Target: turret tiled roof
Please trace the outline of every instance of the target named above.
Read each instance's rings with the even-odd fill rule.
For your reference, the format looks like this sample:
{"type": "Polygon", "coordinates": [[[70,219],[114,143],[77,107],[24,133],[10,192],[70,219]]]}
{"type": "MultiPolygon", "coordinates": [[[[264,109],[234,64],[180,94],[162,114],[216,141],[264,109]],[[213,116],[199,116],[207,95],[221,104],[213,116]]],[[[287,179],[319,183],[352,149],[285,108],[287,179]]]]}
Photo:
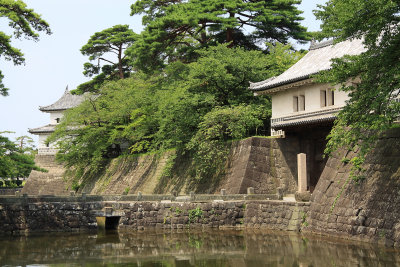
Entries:
{"type": "Polygon", "coordinates": [[[279,76],[273,77],[261,82],[254,83],[250,83],[250,90],[257,91],[262,91],[310,78],[310,76],[331,68],[331,60],[335,58],[339,58],[345,55],[356,55],[360,54],[366,50],[360,39],[351,39],[335,44],[334,45],[332,40],[318,43],[311,45],[308,53],[295,64],[279,76]]]}
{"type": "Polygon", "coordinates": [[[84,95],[72,95],[68,89],[68,87],[67,87],[62,97],[54,103],[50,105],[42,107],[39,107],[39,110],[44,112],[59,111],[65,110],[71,108],[78,106],[84,99],[84,95]]]}
{"type": "Polygon", "coordinates": [[[46,133],[50,133],[54,132],[56,125],[52,124],[49,124],[41,127],[30,129],[28,131],[29,133],[34,134],[46,133]]]}

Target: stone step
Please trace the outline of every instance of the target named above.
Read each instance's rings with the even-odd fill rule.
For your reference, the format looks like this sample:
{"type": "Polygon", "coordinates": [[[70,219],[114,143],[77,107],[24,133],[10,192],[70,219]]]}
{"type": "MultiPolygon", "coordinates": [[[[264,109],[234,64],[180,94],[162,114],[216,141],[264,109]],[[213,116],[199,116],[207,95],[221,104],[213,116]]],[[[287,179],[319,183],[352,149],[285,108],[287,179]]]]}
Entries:
{"type": "Polygon", "coordinates": [[[283,201],[294,202],[296,202],[295,197],[295,195],[293,194],[287,194],[283,197],[283,201]]]}

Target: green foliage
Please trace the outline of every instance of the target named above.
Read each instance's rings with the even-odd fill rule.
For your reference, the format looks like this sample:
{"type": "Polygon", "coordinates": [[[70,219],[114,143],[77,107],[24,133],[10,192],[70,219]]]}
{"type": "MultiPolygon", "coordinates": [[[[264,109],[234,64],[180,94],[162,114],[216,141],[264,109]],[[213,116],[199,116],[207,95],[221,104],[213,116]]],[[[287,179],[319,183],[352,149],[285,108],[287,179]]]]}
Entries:
{"type": "Polygon", "coordinates": [[[196,51],[202,48],[214,46],[218,43],[225,43],[232,47],[243,47],[247,50],[263,50],[259,45],[267,41],[285,43],[291,38],[301,41],[307,40],[308,36],[305,28],[301,26],[300,22],[303,18],[299,16],[302,12],[298,10],[296,6],[300,1],[292,0],[258,1],[228,0],[216,0],[162,1],[138,0],[131,7],[131,15],[143,14],[143,22],[145,29],[138,40],[128,52],[135,61],[135,65],[144,70],[152,70],[163,66],[168,63],[178,60],[189,63],[197,59],[196,51]]]}
{"type": "Polygon", "coordinates": [[[0,177],[0,187],[16,188],[17,187],[23,186],[25,181],[17,180],[2,180],[0,177]]]}
{"type": "Polygon", "coordinates": [[[259,51],[247,51],[242,48],[230,48],[226,45],[219,45],[198,51],[199,59],[195,62],[189,65],[188,81],[189,91],[193,93],[204,94],[212,94],[216,101],[216,105],[233,105],[243,103],[249,103],[262,102],[264,99],[254,98],[251,91],[247,89],[250,81],[258,81],[279,74],[296,62],[302,57],[302,53],[294,53],[290,51],[291,46],[285,46],[281,44],[274,46],[269,44],[270,53],[266,55],[259,51]]]}
{"type": "Polygon", "coordinates": [[[15,142],[19,149],[25,153],[34,154],[36,153],[36,150],[34,142],[32,138],[28,136],[24,135],[25,136],[21,136],[17,137],[15,142]]]}
{"type": "Polygon", "coordinates": [[[348,93],[350,98],[345,108],[341,111],[329,138],[326,152],[330,153],[341,147],[346,147],[358,151],[358,159],[352,161],[354,174],[361,170],[360,166],[366,155],[374,145],[380,133],[392,127],[400,114],[400,102],[395,99],[399,97],[400,82],[398,75],[400,68],[400,33],[398,27],[400,4],[395,1],[373,0],[359,0],[349,1],[331,0],[314,12],[317,17],[322,20],[322,32],[319,37],[334,37],[336,42],[351,38],[362,38],[366,51],[356,56],[346,56],[333,62],[332,69],[319,77],[319,81],[342,85],[340,89],[348,93]]]}
{"type": "Polygon", "coordinates": [[[183,213],[183,210],[178,207],[171,207],[171,211],[174,212],[175,212],[176,215],[181,215],[179,214],[183,213]]]}
{"type": "Polygon", "coordinates": [[[169,156],[166,163],[162,173],[161,176],[162,177],[168,178],[172,177],[172,171],[175,164],[175,159],[176,161],[177,156],[178,155],[174,154],[170,156],[169,156]]]}
{"type": "Polygon", "coordinates": [[[74,181],[72,184],[71,188],[76,192],[78,191],[81,186],[77,181],[74,181]]]}
{"type": "MultiPolygon", "coordinates": [[[[0,135],[0,177],[5,178],[10,178],[15,179],[26,177],[28,177],[31,171],[31,170],[46,171],[42,169],[35,165],[34,160],[34,152],[30,153],[32,150],[26,147],[16,145],[16,144],[4,136],[0,135]]],[[[4,134],[6,132],[0,132],[0,134],[4,134]]]]}
{"type": "Polygon", "coordinates": [[[200,249],[204,246],[203,241],[201,238],[198,239],[190,235],[189,236],[188,244],[190,248],[191,247],[196,249],[200,249]]]}
{"type": "Polygon", "coordinates": [[[301,224],[302,226],[306,227],[310,224],[307,222],[307,213],[303,212],[300,212],[301,220],[301,224]]]}
{"type": "Polygon", "coordinates": [[[100,32],[96,32],[81,49],[81,54],[88,56],[90,61],[97,61],[97,64],[93,64],[87,61],[84,65],[84,75],[90,77],[95,77],[90,81],[79,85],[75,92],[81,94],[88,91],[95,92],[99,89],[100,85],[109,80],[123,79],[129,76],[132,69],[131,65],[127,63],[130,61],[124,56],[124,51],[135,42],[138,37],[138,35],[131,30],[128,25],[116,25],[100,32]],[[117,60],[112,61],[109,55],[112,54],[117,60]],[[106,62],[107,64],[101,66],[99,62],[106,62]]]}
{"type": "Polygon", "coordinates": [[[189,223],[193,223],[202,218],[203,218],[203,212],[201,208],[200,207],[196,207],[195,209],[188,210],[188,213],[189,223]]]}
{"type": "Polygon", "coordinates": [[[247,51],[241,48],[229,48],[225,45],[220,45],[199,51],[200,59],[186,66],[179,62],[169,65],[166,69],[167,79],[172,79],[168,86],[171,90],[160,106],[160,128],[155,137],[160,147],[173,147],[184,148],[197,130],[203,117],[215,107],[244,104],[253,104],[264,110],[262,117],[265,126],[263,130],[267,132],[268,119],[270,115],[270,103],[268,98],[264,97],[255,98],[247,88],[250,81],[259,81],[277,74],[293,64],[302,57],[302,53],[290,51],[290,46],[276,45],[269,48],[271,53],[266,55],[258,51],[247,51]]]}
{"type": "Polygon", "coordinates": [[[250,131],[262,126],[263,124],[262,118],[268,116],[263,113],[267,110],[260,106],[242,105],[231,107],[217,107],[205,115],[203,119],[199,124],[199,129],[188,144],[186,148],[195,151],[195,159],[198,164],[196,172],[196,179],[209,178],[216,173],[222,171],[228,155],[229,148],[226,143],[229,140],[242,138],[250,135],[250,131]]]}
{"type": "MultiPolygon", "coordinates": [[[[145,81],[139,77],[107,83],[102,89],[101,94],[96,96],[88,96],[86,100],[79,106],[66,112],[64,118],[58,126],[56,130],[49,140],[51,142],[58,141],[60,150],[56,158],[66,163],[66,167],[73,167],[78,170],[77,174],[82,174],[92,175],[99,171],[101,171],[110,158],[118,156],[121,152],[121,146],[131,147],[152,138],[153,129],[155,121],[149,119],[154,112],[155,104],[157,104],[152,102],[153,98],[150,91],[152,90],[151,80],[145,81]]],[[[140,153],[148,151],[144,146],[139,150],[139,146],[135,146],[134,153],[140,153]]]]}
{"type": "Polygon", "coordinates": [[[346,164],[350,162],[350,159],[343,157],[341,160],[342,163],[346,164]]]}
{"type": "MultiPolygon", "coordinates": [[[[169,65],[161,73],[146,74],[139,72],[133,73],[128,79],[104,82],[96,95],[88,95],[86,100],[78,107],[68,110],[49,141],[53,142],[57,140],[60,149],[57,158],[66,164],[68,168],[74,169],[75,177],[79,182],[78,177],[95,177],[97,172],[101,172],[111,158],[124,154],[136,154],[163,151],[175,148],[179,156],[195,155],[196,173],[189,174],[196,178],[193,183],[205,182],[218,174],[225,162],[229,141],[267,132],[270,118],[270,100],[266,97],[253,97],[247,88],[250,81],[262,80],[283,70],[283,66],[288,67],[301,57],[301,53],[292,52],[289,46],[277,45],[269,47],[270,54],[264,54],[259,51],[247,51],[241,48],[229,48],[225,45],[220,45],[199,51],[199,60],[188,65],[178,61],[169,65]]],[[[175,159],[170,157],[163,174],[172,178],[175,159]]]]}
{"type": "MultiPolygon", "coordinates": [[[[23,1],[19,0],[0,0],[0,17],[5,18],[9,21],[8,25],[14,30],[13,35],[14,38],[19,39],[22,37],[36,41],[40,38],[37,32],[43,31],[47,34],[51,34],[50,28],[47,22],[42,19],[41,16],[34,12],[33,9],[29,9],[23,1]]],[[[16,65],[24,64],[25,60],[23,54],[20,50],[11,45],[11,40],[12,36],[8,35],[2,31],[0,31],[0,57],[2,56],[6,60],[12,61],[16,65]]],[[[8,88],[5,87],[1,80],[4,78],[0,70],[0,95],[4,96],[8,95],[8,88]]]]}
{"type": "Polygon", "coordinates": [[[126,187],[124,190],[124,194],[127,195],[129,193],[130,189],[130,187],[126,187]]]}

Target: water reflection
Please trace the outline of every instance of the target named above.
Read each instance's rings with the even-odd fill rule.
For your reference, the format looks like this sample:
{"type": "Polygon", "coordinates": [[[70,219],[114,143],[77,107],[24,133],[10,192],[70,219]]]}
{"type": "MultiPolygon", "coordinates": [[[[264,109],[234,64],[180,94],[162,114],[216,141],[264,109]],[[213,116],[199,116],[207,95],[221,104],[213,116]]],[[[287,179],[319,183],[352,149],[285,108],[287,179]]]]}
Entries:
{"type": "Polygon", "coordinates": [[[400,251],[364,244],[358,244],[346,242],[337,242],[327,239],[305,238],[294,234],[260,231],[217,230],[209,231],[194,231],[182,230],[181,232],[173,231],[149,231],[129,232],[125,231],[101,233],[56,233],[14,237],[6,237],[0,238],[0,266],[121,266],[169,266],[173,267],[188,266],[230,266],[235,267],[244,266],[248,267],[273,266],[297,266],[301,267],[312,266],[400,266],[400,251]]]}

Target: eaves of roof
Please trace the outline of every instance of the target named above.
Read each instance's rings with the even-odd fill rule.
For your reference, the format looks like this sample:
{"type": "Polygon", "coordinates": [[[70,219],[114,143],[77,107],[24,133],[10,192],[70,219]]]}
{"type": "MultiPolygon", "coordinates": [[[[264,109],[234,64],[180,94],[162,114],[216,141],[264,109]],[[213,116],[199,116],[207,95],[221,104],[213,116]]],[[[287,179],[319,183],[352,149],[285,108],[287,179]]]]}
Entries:
{"type": "Polygon", "coordinates": [[[52,124],[49,124],[41,127],[30,129],[28,129],[28,132],[32,134],[49,133],[50,133],[54,132],[56,125],[52,124]]]}
{"type": "Polygon", "coordinates": [[[256,93],[262,91],[262,94],[267,94],[270,92],[264,92],[264,91],[294,83],[309,79],[314,75],[331,68],[331,60],[334,58],[339,58],[345,55],[358,55],[366,50],[361,39],[357,39],[349,40],[351,39],[335,44],[334,44],[332,40],[311,45],[310,50],[307,54],[291,67],[280,75],[276,77],[273,77],[261,82],[251,83],[249,89],[256,93]]]}

